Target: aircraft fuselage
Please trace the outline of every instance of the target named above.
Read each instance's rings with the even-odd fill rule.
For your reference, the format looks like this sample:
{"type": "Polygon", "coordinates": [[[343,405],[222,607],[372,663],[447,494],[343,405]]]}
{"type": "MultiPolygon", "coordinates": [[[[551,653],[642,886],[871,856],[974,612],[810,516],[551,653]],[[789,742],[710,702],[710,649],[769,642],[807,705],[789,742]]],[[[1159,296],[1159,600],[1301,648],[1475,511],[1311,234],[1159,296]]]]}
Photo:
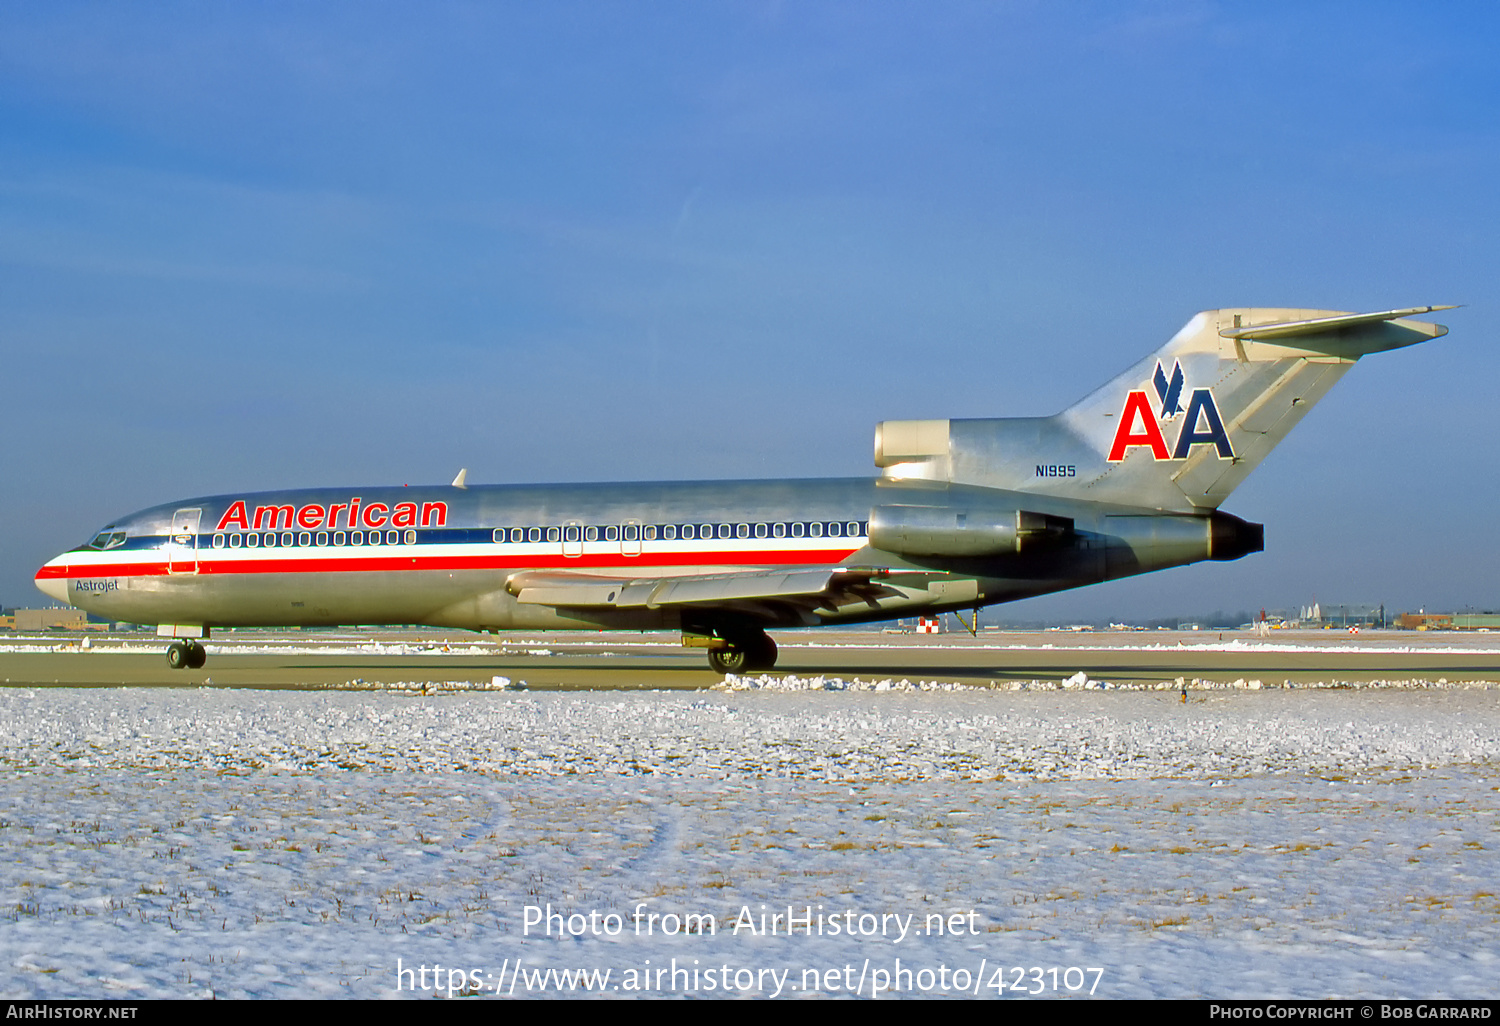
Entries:
{"type": "Polygon", "coordinates": [[[991,604],[1209,558],[1231,558],[1259,548],[1258,529],[1226,515],[1177,516],[1175,536],[1160,538],[1161,512],[963,486],[867,479],[563,485],[321,489],[197,498],[150,508],[107,525],[92,542],[52,559],[38,574],[38,584],[51,595],[99,615],[128,622],[245,626],[420,624],[482,630],[588,627],[673,630],[724,615],[725,602],[708,614],[683,605],[574,607],[520,602],[506,582],[526,571],[560,571],[584,577],[652,579],[814,567],[888,570],[879,593],[833,604],[768,603],[749,598],[732,605],[732,611],[766,626],[784,627],[869,621],[991,604]],[[956,520],[947,536],[964,538],[969,520],[1014,521],[1020,511],[1071,522],[1069,534],[1028,548],[1007,538],[948,548],[953,554],[885,551],[871,542],[872,510],[928,510],[956,520]]]}

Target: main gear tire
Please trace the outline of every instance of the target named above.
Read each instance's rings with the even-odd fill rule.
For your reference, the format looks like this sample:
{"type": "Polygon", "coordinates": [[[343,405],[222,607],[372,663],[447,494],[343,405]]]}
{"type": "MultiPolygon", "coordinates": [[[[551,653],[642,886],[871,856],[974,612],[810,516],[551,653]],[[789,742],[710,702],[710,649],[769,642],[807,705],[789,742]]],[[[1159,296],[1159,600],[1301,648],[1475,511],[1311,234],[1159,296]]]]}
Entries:
{"type": "Polygon", "coordinates": [[[737,674],[747,669],[748,652],[740,647],[731,645],[726,647],[710,649],[708,653],[708,659],[711,669],[720,674],[737,674]]]}
{"type": "Polygon", "coordinates": [[[709,650],[708,657],[711,668],[716,672],[726,674],[769,670],[774,667],[778,653],[776,644],[769,636],[762,632],[755,635],[727,640],[725,646],[709,650]]]}
{"type": "Polygon", "coordinates": [[[765,671],[773,668],[777,659],[778,651],[775,643],[768,635],[762,634],[747,646],[746,670],[765,671]]]}

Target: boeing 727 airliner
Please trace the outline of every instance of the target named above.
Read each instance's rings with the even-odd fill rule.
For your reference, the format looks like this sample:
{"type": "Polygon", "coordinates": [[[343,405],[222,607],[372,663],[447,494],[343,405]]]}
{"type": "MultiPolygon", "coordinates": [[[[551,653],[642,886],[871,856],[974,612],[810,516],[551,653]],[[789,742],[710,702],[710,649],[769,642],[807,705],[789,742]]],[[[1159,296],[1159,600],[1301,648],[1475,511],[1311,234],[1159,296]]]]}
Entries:
{"type": "Polygon", "coordinates": [[[1060,414],[1040,418],[886,421],[875,428],[876,478],[859,479],[497,486],[389,487],[316,489],[194,498],[158,506],[109,523],[86,543],[47,562],[35,579],[47,595],[111,619],[158,625],[172,667],[202,667],[212,627],[416,624],[487,631],[576,628],[681,630],[685,644],[703,647],[717,672],[769,669],[778,652],[766,629],[843,624],[964,610],[1206,560],[1231,560],[1262,549],[1262,527],[1218,510],[1230,493],[1359,357],[1440,337],[1447,328],[1410,317],[1453,307],[1423,307],[1364,314],[1294,309],[1246,308],[1200,312],[1163,348],[1060,414]]]}

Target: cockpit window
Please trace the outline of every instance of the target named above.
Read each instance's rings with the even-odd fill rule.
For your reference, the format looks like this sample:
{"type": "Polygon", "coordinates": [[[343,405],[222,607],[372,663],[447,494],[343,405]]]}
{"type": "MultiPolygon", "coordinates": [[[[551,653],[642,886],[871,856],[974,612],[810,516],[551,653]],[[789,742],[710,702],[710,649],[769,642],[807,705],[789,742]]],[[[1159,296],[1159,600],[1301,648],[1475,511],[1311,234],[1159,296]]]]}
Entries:
{"type": "Polygon", "coordinates": [[[100,532],[89,542],[87,547],[98,550],[112,549],[125,543],[126,537],[126,532],[107,528],[100,532]]]}
{"type": "Polygon", "coordinates": [[[90,549],[114,549],[124,543],[124,531],[116,531],[112,526],[108,526],[104,530],[95,535],[89,545],[90,549]]]}

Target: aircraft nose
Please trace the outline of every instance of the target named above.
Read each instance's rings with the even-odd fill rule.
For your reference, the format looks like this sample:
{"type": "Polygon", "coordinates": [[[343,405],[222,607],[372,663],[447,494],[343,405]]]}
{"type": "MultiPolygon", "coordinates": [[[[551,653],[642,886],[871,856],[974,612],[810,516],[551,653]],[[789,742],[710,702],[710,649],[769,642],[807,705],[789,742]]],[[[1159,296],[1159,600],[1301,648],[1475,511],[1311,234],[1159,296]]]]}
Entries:
{"type": "Polygon", "coordinates": [[[35,583],[39,589],[53,599],[64,603],[68,603],[68,582],[66,577],[45,576],[49,567],[43,567],[36,576],[35,583]]]}

